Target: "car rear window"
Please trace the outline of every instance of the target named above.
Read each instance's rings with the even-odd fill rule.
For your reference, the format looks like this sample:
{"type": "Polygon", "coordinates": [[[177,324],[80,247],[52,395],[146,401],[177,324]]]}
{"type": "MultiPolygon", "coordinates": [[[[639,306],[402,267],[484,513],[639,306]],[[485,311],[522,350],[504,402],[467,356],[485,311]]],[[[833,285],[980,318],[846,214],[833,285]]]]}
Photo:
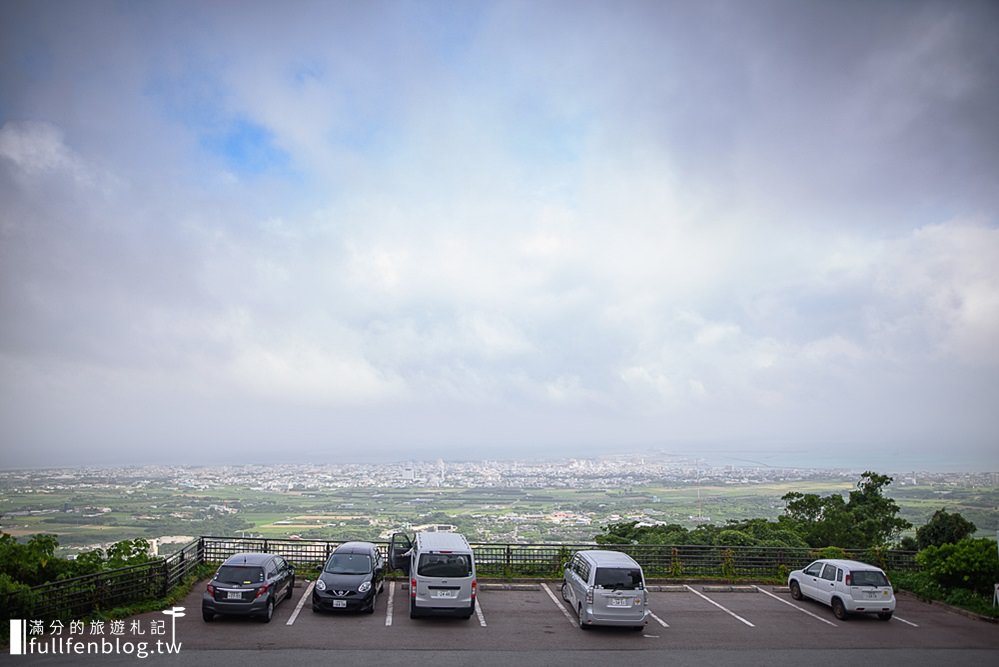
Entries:
{"type": "Polygon", "coordinates": [[[858,571],[852,571],[852,585],[857,586],[870,586],[885,587],[890,585],[884,573],[880,571],[870,570],[862,570],[858,571]]]}
{"type": "Polygon", "coordinates": [[[244,584],[258,583],[264,581],[264,573],[262,567],[248,566],[233,566],[223,565],[219,570],[216,576],[216,580],[221,583],[244,584]]]}
{"type": "Polygon", "coordinates": [[[594,585],[598,587],[618,589],[635,589],[641,587],[642,581],[641,570],[634,568],[597,568],[594,579],[594,585]]]}
{"type": "Polygon", "coordinates": [[[418,564],[417,573],[422,576],[443,577],[467,577],[472,575],[471,560],[467,554],[443,554],[425,553],[420,556],[418,564]]]}

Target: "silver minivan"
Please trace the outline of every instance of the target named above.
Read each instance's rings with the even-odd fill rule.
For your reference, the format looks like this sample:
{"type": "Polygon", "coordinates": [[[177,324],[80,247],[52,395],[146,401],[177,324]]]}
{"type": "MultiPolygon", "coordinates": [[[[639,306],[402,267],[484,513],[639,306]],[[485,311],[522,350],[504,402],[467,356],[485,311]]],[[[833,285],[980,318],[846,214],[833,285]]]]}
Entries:
{"type": "Polygon", "coordinates": [[[641,631],[648,623],[647,594],[642,568],[633,558],[621,552],[601,550],[578,551],[565,565],[563,582],[561,590],[563,599],[572,606],[577,615],[580,629],[588,629],[594,625],[627,626],[641,631]]]}
{"type": "Polygon", "coordinates": [[[410,618],[426,615],[447,614],[467,619],[474,615],[477,586],[474,554],[465,537],[459,533],[439,532],[417,532],[412,540],[404,533],[393,533],[389,547],[389,563],[391,568],[401,570],[410,578],[410,618]]]}

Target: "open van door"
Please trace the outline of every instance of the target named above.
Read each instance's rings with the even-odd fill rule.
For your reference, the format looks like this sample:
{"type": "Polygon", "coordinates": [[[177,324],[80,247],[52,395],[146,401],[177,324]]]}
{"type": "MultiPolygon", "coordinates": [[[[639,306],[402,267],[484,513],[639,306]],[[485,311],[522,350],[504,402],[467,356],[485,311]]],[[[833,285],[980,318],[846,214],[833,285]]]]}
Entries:
{"type": "Polygon", "coordinates": [[[390,569],[403,571],[406,576],[410,576],[410,565],[411,561],[409,552],[412,548],[412,540],[404,533],[394,533],[391,538],[388,549],[388,557],[390,569]]]}

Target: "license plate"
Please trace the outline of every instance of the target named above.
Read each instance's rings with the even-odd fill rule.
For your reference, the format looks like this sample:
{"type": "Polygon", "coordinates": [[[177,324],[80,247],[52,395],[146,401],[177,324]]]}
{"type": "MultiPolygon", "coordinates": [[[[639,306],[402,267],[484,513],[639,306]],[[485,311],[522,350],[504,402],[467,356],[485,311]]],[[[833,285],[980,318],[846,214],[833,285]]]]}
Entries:
{"type": "Polygon", "coordinates": [[[454,590],[441,590],[439,591],[435,591],[432,596],[433,598],[442,599],[452,599],[457,598],[458,591],[454,590]]]}
{"type": "Polygon", "coordinates": [[[608,606],[613,607],[629,607],[631,602],[630,598],[610,598],[608,601],[608,606]]]}
{"type": "Polygon", "coordinates": [[[876,599],[880,597],[880,595],[878,591],[867,591],[865,596],[869,599],[876,599]]]}
{"type": "Polygon", "coordinates": [[[242,593],[238,591],[227,591],[227,599],[232,600],[242,600],[242,593]]]}
{"type": "Polygon", "coordinates": [[[332,607],[337,608],[346,608],[347,604],[347,600],[333,600],[332,603],[332,607]]]}

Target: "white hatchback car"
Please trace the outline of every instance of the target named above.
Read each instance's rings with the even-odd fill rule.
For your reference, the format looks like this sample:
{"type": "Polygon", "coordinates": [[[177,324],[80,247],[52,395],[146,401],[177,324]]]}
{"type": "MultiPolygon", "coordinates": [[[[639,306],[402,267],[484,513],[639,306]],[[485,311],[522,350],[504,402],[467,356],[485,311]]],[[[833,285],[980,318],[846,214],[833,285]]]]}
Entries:
{"type": "Polygon", "coordinates": [[[804,569],[791,572],[788,578],[788,585],[792,597],[797,600],[807,597],[831,606],[834,614],[839,620],[846,620],[851,613],[872,613],[886,621],[892,618],[896,603],[891,583],[883,570],[875,566],[852,560],[830,559],[821,559],[813,562],[804,569]]]}

